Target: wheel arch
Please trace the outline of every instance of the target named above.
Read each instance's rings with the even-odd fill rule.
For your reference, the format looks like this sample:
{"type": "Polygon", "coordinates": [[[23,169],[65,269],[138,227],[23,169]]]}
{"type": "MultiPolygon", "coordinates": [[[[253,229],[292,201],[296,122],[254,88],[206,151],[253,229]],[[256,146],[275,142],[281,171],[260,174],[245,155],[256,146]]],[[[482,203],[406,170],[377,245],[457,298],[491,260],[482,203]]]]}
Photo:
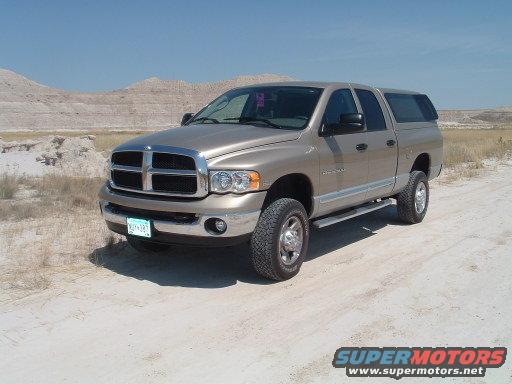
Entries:
{"type": "Polygon", "coordinates": [[[410,171],[411,172],[416,171],[420,171],[424,172],[428,179],[430,171],[431,159],[431,158],[429,154],[425,152],[423,152],[417,156],[414,162],[410,171]]]}
{"type": "Polygon", "coordinates": [[[291,173],[280,177],[274,181],[268,190],[263,205],[263,210],[274,201],[280,198],[292,198],[299,201],[304,207],[309,217],[312,214],[314,205],[313,204],[313,185],[310,179],[306,174],[300,173],[291,173]]]}

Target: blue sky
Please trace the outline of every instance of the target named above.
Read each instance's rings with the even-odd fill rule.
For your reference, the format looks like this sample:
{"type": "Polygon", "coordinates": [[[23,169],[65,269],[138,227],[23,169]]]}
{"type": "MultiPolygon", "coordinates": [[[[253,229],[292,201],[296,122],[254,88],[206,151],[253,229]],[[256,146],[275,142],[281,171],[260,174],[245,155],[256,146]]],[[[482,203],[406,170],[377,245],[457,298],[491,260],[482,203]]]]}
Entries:
{"type": "Polygon", "coordinates": [[[167,79],[180,79],[192,82],[216,81],[244,74],[271,73],[283,74],[304,80],[350,81],[380,86],[419,90],[429,94],[438,108],[486,108],[512,104],[512,1],[268,1],[264,0],[244,1],[173,2],[169,1],[46,1],[0,0],[0,67],[10,69],[41,83],[68,90],[97,91],[117,89],[151,76],[167,79]]]}

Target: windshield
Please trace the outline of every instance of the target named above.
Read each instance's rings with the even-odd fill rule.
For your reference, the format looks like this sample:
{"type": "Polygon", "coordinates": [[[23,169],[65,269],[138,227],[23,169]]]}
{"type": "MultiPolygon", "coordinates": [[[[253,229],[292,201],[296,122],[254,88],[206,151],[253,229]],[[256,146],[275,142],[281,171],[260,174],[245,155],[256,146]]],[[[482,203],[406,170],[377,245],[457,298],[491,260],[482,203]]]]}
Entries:
{"type": "Polygon", "coordinates": [[[315,108],[321,93],[321,89],[308,87],[278,86],[266,86],[264,87],[254,87],[231,90],[217,98],[197,114],[186,124],[211,124],[226,123],[259,125],[285,129],[301,129],[306,126],[315,108]]]}

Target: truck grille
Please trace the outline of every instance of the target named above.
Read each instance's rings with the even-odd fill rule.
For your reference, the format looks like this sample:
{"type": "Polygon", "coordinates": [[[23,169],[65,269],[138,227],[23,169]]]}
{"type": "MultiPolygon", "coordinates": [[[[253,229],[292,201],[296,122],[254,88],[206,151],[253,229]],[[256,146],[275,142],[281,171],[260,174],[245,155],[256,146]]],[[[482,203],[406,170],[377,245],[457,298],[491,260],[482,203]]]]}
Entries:
{"type": "Polygon", "coordinates": [[[192,194],[197,191],[197,181],[195,177],[186,176],[162,175],[158,175],[154,174],[152,180],[153,190],[162,192],[183,193],[192,194]]]}
{"type": "Polygon", "coordinates": [[[143,156],[143,152],[129,151],[124,152],[118,152],[112,154],[112,163],[117,165],[128,166],[138,167],[142,167],[143,156]]]}
{"type": "Polygon", "coordinates": [[[193,158],[186,156],[174,154],[162,153],[153,153],[153,168],[169,169],[188,170],[195,170],[195,163],[193,158]]]}
{"type": "Polygon", "coordinates": [[[137,172],[124,171],[116,170],[112,170],[112,180],[116,185],[121,187],[142,190],[143,185],[142,181],[142,177],[141,173],[137,172]]]}
{"type": "Polygon", "coordinates": [[[112,187],[124,190],[160,195],[196,197],[201,197],[207,195],[207,181],[206,162],[197,152],[178,148],[157,146],[149,149],[121,151],[113,152],[111,160],[111,177],[112,187]]]}

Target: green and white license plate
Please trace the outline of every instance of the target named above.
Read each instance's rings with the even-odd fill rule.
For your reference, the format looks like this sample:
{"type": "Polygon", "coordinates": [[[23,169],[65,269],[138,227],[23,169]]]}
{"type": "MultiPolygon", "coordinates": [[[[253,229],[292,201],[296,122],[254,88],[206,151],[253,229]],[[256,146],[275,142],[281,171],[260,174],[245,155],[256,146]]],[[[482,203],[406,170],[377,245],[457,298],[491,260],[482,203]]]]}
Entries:
{"type": "Polygon", "coordinates": [[[151,225],[149,220],[133,218],[127,217],[127,231],[129,235],[133,235],[142,237],[151,238],[151,225]]]}

